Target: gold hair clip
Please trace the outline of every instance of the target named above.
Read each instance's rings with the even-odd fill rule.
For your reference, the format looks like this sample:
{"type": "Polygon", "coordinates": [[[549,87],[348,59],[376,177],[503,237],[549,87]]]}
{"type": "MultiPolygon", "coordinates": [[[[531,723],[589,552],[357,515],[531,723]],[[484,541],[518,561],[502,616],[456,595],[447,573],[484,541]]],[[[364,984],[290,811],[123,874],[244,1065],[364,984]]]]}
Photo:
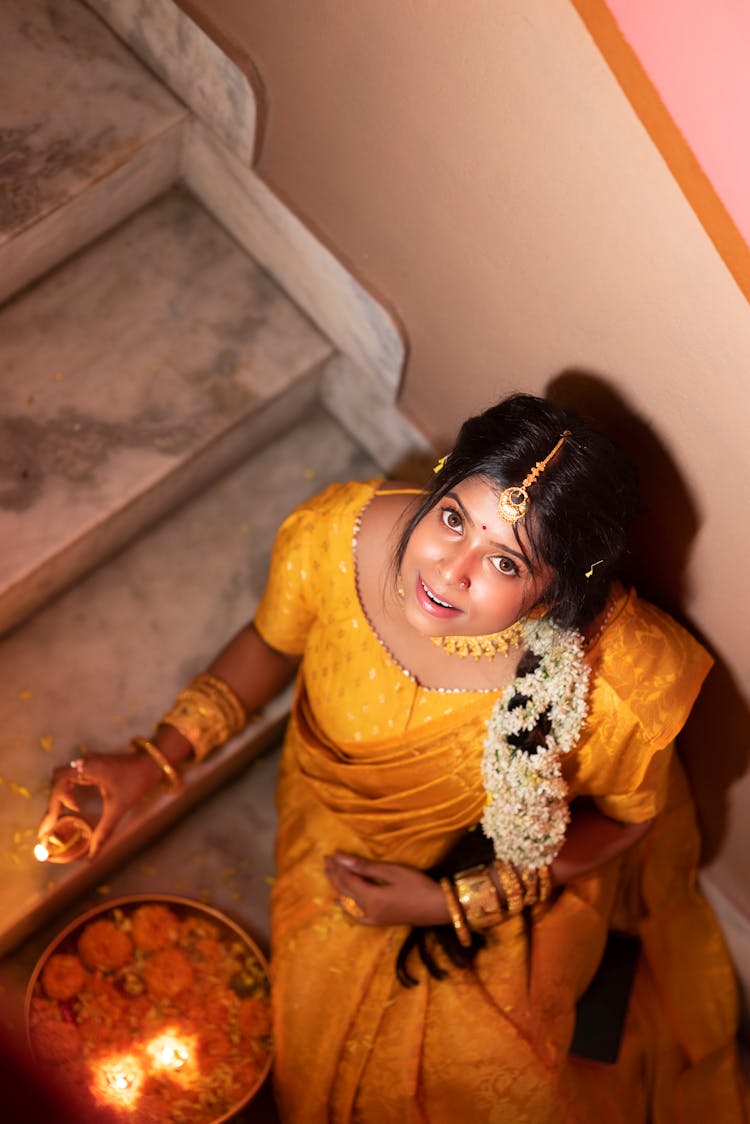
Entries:
{"type": "Polygon", "coordinates": [[[565,430],[552,450],[543,460],[536,463],[526,476],[520,485],[507,487],[500,495],[498,503],[498,515],[507,522],[514,524],[525,515],[529,501],[528,488],[534,484],[563,444],[566,437],[571,435],[571,430],[565,430]]]}
{"type": "Polygon", "coordinates": [[[433,473],[437,474],[441,472],[450,454],[446,454],[446,455],[440,458],[436,464],[433,469],[433,473]]]}
{"type": "Polygon", "coordinates": [[[592,564],[589,570],[585,572],[585,578],[590,579],[593,575],[594,567],[602,563],[605,559],[600,559],[592,564]]]}

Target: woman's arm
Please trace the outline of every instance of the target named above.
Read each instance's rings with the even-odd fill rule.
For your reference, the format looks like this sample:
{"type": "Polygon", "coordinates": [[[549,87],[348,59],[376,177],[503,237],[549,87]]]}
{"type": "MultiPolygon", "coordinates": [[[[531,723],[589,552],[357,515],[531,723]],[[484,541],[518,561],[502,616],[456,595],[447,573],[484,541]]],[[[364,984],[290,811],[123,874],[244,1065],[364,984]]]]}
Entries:
{"type": "MultiPolygon", "coordinates": [[[[206,668],[205,672],[224,681],[235,693],[247,712],[251,713],[261,708],[292,680],[301,659],[280,652],[268,645],[252,622],[237,633],[206,668]]],[[[176,766],[192,754],[192,746],[173,726],[160,725],[154,740],[169,762],[176,766]]],[[[151,761],[154,783],[161,778],[161,770],[151,761]]]]}
{"type": "MultiPolygon", "coordinates": [[[[97,787],[102,797],[102,813],[91,839],[89,857],[93,856],[121,818],[146,792],[164,780],[164,772],[147,754],[127,752],[116,753],[94,753],[87,756],[78,770],[68,764],[55,770],[46,814],[39,828],[39,839],[44,839],[52,832],[59,817],[67,809],[78,811],[74,789],[81,784],[97,787]]],[[[300,661],[269,647],[251,623],[237,633],[206,669],[208,673],[226,682],[249,713],[261,708],[292,679],[300,661]]],[[[151,740],[175,769],[192,755],[193,748],[190,742],[171,725],[160,724],[151,740]]]]}
{"type": "MultiPolygon", "coordinates": [[[[450,924],[451,920],[440,884],[423,872],[397,864],[375,863],[348,854],[336,853],[326,860],[327,877],[338,894],[345,898],[352,898],[365,914],[359,921],[372,924],[401,924],[420,925],[450,924]]],[[[640,824],[625,824],[611,819],[600,812],[588,801],[577,801],[573,810],[564,845],[550,868],[553,885],[560,885],[588,873],[624,853],[647,833],[653,821],[640,824]]],[[[494,876],[498,890],[502,887],[494,876]]]]}
{"type": "Polygon", "coordinates": [[[642,823],[625,823],[611,819],[598,810],[593,803],[587,800],[580,800],[574,805],[564,844],[550,868],[553,884],[559,885],[586,874],[622,854],[648,833],[653,821],[649,820],[642,823]]]}

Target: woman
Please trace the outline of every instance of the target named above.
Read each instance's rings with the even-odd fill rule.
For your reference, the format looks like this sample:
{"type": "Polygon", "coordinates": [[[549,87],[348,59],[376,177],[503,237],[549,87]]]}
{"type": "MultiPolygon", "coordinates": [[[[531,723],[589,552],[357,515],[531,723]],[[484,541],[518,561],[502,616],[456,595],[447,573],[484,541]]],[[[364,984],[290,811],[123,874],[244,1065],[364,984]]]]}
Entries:
{"type": "Polygon", "coordinates": [[[710,667],[710,657],[680,626],[617,582],[636,494],[630,467],[608,442],[579,419],[537,398],[518,394],[466,423],[426,494],[382,481],[333,486],[289,515],[277,537],[268,585],[255,618],[179,698],[151,740],[135,739],[139,754],[95,755],[57,772],[44,834],[81,781],[99,786],[105,806],[92,851],[145,789],[207,752],[297,673],[297,691],[282,758],[278,798],[277,873],[272,897],[272,954],[277,1096],[284,1121],[481,1122],[610,1121],[739,1121],[745,1118],[733,1047],[737,1007],[731,970],[711,912],[694,887],[698,845],[689,794],[672,746],[710,667]],[[571,1053],[577,1005],[600,964],[610,928],[638,936],[641,946],[616,1059],[608,1065],[571,1053]]]}

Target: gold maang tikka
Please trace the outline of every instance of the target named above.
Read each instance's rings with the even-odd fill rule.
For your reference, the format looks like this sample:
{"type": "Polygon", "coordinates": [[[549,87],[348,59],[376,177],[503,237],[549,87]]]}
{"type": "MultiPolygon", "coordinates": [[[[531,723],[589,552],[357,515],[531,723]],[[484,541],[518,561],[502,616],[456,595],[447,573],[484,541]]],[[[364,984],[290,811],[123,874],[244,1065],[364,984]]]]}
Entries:
{"type": "Polygon", "coordinates": [[[523,639],[524,631],[524,622],[520,620],[515,622],[506,629],[494,634],[474,636],[445,636],[429,637],[432,643],[442,648],[447,654],[465,658],[470,656],[475,660],[479,660],[482,656],[492,660],[497,654],[505,654],[512,647],[518,646],[523,639]]]}
{"type": "Polygon", "coordinates": [[[511,486],[505,489],[500,495],[498,503],[498,515],[507,522],[514,524],[526,513],[529,501],[528,488],[535,483],[564,443],[566,437],[571,435],[571,430],[565,430],[551,451],[543,460],[536,463],[526,476],[520,485],[511,486]]]}

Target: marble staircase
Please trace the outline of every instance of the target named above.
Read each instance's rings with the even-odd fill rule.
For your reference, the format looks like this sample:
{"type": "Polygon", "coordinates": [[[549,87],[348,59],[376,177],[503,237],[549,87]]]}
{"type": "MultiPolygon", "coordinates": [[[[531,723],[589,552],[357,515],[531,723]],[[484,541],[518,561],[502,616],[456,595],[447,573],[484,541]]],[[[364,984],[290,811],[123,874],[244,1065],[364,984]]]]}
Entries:
{"type": "MultiPolygon", "coordinates": [[[[391,389],[403,353],[384,313],[254,177],[246,162],[226,189],[205,154],[219,152],[228,165],[238,157],[225,153],[226,128],[214,134],[133,55],[91,9],[74,0],[7,0],[0,8],[0,628],[0,685],[3,719],[0,744],[0,953],[5,953],[99,883],[276,740],[288,709],[288,695],[275,700],[245,733],[191,771],[183,794],[157,793],[123,823],[95,861],[56,866],[37,863],[31,854],[52,768],[80,751],[115,747],[148,730],[179,688],[251,615],[262,585],[274,530],[286,510],[331,480],[375,474],[378,465],[320,403],[357,421],[378,417],[387,464],[410,433],[381,400],[367,411],[357,362],[374,386],[382,363],[389,365],[391,389]],[[231,195],[232,215],[221,209],[231,195]]],[[[236,848],[252,848],[239,825],[236,848]]]]}
{"type": "Polygon", "coordinates": [[[0,14],[0,302],[9,297],[168,188],[178,177],[183,132],[190,113],[132,54],[86,6],[61,0],[3,0],[0,14]]]}
{"type": "MultiPolygon", "coordinates": [[[[264,582],[274,532],[284,513],[334,479],[365,477],[377,473],[375,465],[319,404],[312,404],[302,419],[96,569],[0,640],[0,691],[4,727],[0,735],[0,955],[56,916],[76,897],[104,882],[128,859],[276,741],[288,711],[289,692],[275,699],[245,732],[186,773],[186,787],[179,796],[160,788],[122,824],[94,861],[57,865],[37,863],[32,853],[53,765],[70,759],[83,747],[90,751],[126,746],[131,735],[148,732],[177,692],[252,615],[264,582]]],[[[223,816],[235,829],[221,866],[235,866],[241,856],[254,863],[256,826],[251,820],[223,816]]],[[[253,923],[254,932],[264,927],[255,901],[247,900],[237,914],[253,923]]],[[[159,889],[173,891],[187,871],[171,868],[159,889]]],[[[193,847],[210,849],[196,836],[193,847]]]]}
{"type": "Polygon", "coordinates": [[[4,548],[0,557],[0,630],[8,628],[195,490],[280,431],[315,398],[322,364],[333,353],[331,346],[268,277],[229,238],[193,199],[178,189],[173,189],[0,309],[0,377],[3,384],[1,517],[4,548]]]}

